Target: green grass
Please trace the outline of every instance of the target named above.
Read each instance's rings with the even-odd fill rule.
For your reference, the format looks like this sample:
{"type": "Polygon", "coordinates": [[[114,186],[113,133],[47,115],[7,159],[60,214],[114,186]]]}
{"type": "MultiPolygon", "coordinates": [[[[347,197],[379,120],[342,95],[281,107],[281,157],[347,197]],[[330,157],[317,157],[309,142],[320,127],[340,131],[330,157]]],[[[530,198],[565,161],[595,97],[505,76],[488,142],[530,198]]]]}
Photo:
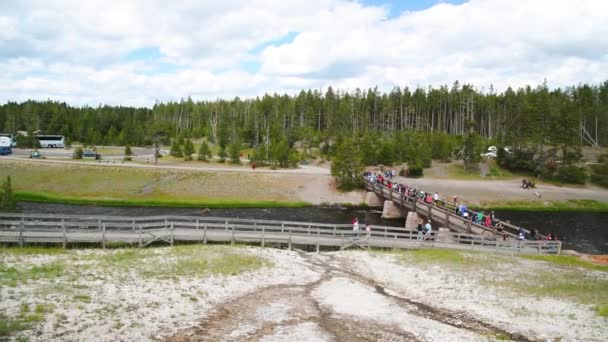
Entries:
{"type": "Polygon", "coordinates": [[[0,255],[13,255],[17,256],[20,255],[55,255],[64,254],[67,252],[66,249],[55,247],[42,247],[30,246],[19,248],[12,247],[0,246],[0,255]]]}
{"type": "Polygon", "coordinates": [[[536,201],[502,201],[482,202],[482,205],[473,209],[494,210],[527,211],[560,211],[583,212],[608,212],[608,202],[604,202],[592,200],[578,200],[556,201],[534,200],[536,201]]]}
{"type": "Polygon", "coordinates": [[[0,262],[0,285],[7,285],[13,287],[26,283],[30,281],[35,281],[43,279],[56,279],[66,274],[65,265],[59,262],[54,262],[22,268],[12,267],[0,262]]]}
{"type": "MultiPolygon", "coordinates": [[[[461,271],[475,269],[477,270],[482,269],[492,270],[500,263],[510,263],[509,259],[502,256],[493,255],[491,259],[488,259],[486,254],[474,252],[462,252],[453,250],[437,249],[418,249],[414,250],[392,250],[387,252],[399,255],[401,262],[406,264],[421,265],[433,265],[437,264],[461,271]]],[[[385,251],[377,251],[373,251],[377,253],[388,253],[385,251]]]]}
{"type": "Polygon", "coordinates": [[[294,208],[311,206],[311,203],[304,202],[255,201],[203,199],[198,200],[160,199],[134,199],[112,198],[79,197],[40,192],[38,193],[33,192],[17,191],[15,197],[17,201],[25,202],[54,203],[89,205],[118,206],[125,207],[131,206],[144,207],[164,207],[187,208],[294,208]]]}
{"type": "Polygon", "coordinates": [[[9,318],[9,317],[1,313],[0,314],[0,339],[5,340],[2,338],[10,336],[18,332],[28,329],[29,325],[27,323],[20,319],[9,318]]]}
{"type": "Polygon", "coordinates": [[[486,162],[490,171],[484,175],[481,174],[479,170],[475,171],[466,171],[463,165],[457,164],[451,164],[446,167],[447,177],[442,177],[445,178],[465,180],[484,180],[491,179],[495,180],[506,179],[511,179],[522,176],[522,175],[512,172],[497,165],[494,160],[490,160],[486,162]]]}
{"type": "Polygon", "coordinates": [[[247,271],[269,266],[268,262],[261,258],[240,252],[240,247],[193,245],[181,245],[172,247],[168,251],[161,259],[154,249],[129,249],[119,250],[100,255],[96,254],[88,255],[82,259],[93,262],[90,266],[110,272],[114,271],[121,277],[130,277],[131,273],[149,278],[174,279],[181,277],[198,277],[212,274],[217,275],[234,275],[247,271]]]}
{"type": "Polygon", "coordinates": [[[540,271],[511,278],[510,280],[487,280],[486,283],[493,286],[514,292],[520,292],[527,296],[531,296],[560,299],[568,299],[573,300],[582,304],[589,304],[595,307],[605,308],[608,304],[608,280],[602,279],[577,270],[555,271],[557,270],[549,270],[545,271],[540,271]]]}
{"type": "Polygon", "coordinates": [[[599,316],[604,317],[608,317],[608,305],[597,305],[595,308],[596,311],[599,316]]]}
{"type": "Polygon", "coordinates": [[[557,265],[576,268],[582,268],[599,271],[608,272],[608,266],[604,265],[600,265],[592,263],[582,260],[578,257],[572,256],[558,255],[560,256],[552,255],[521,255],[520,257],[528,259],[548,262],[557,265]]]}
{"type": "MultiPolygon", "coordinates": [[[[45,163],[12,160],[4,162],[0,172],[0,180],[11,175],[16,199],[22,201],[79,204],[92,204],[116,206],[151,206],[221,208],[254,207],[298,207],[309,206],[309,203],[294,201],[292,196],[277,184],[291,179],[293,175],[277,174],[257,174],[246,172],[230,172],[169,169],[135,168],[106,165],[49,164],[45,163]]],[[[316,176],[300,175],[299,177],[311,178],[316,176]]]]}
{"type": "MultiPolygon", "coordinates": [[[[11,318],[1,313],[0,314],[0,340],[5,340],[2,338],[11,336],[18,332],[29,329],[33,324],[41,322],[44,320],[46,315],[53,312],[56,307],[52,304],[37,304],[32,312],[28,304],[22,304],[18,316],[11,318]]],[[[17,337],[18,340],[23,337],[17,337]]]]}

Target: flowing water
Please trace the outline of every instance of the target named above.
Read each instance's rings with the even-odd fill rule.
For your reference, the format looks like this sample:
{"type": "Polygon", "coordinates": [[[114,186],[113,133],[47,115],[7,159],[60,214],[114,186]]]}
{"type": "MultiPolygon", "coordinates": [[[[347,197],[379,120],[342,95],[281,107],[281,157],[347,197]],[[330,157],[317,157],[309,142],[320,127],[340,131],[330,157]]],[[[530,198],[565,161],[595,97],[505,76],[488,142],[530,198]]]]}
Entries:
{"type": "MultiPolygon", "coordinates": [[[[321,206],[298,208],[261,208],[217,209],[138,207],[111,207],[83,205],[48,204],[36,203],[20,203],[21,208],[24,213],[44,213],[127,216],[179,215],[206,216],[257,219],[295,221],[341,224],[349,224],[354,216],[358,216],[360,224],[365,224],[404,227],[404,219],[381,219],[381,211],[376,209],[334,206],[321,206]]],[[[495,215],[503,220],[508,220],[512,223],[528,229],[538,228],[542,234],[552,233],[557,234],[564,243],[563,249],[572,249],[583,253],[602,254],[608,254],[608,213],[566,212],[533,212],[499,211],[495,215]]]]}

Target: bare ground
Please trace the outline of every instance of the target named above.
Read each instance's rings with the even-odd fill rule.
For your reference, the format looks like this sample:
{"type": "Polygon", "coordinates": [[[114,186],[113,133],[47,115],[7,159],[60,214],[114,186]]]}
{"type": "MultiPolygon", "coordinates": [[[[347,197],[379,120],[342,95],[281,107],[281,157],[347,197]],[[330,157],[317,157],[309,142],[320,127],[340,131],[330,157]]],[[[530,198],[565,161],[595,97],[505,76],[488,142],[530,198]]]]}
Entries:
{"type": "MultiPolygon", "coordinates": [[[[53,279],[32,279],[15,287],[0,285],[0,313],[13,318],[24,305],[53,307],[53,311],[45,316],[43,321],[20,334],[32,341],[84,340],[130,341],[163,340],[174,342],[197,341],[484,341],[491,340],[538,341],[607,341],[606,318],[597,315],[592,304],[582,304],[566,297],[551,298],[527,293],[526,288],[510,291],[491,285],[491,281],[523,280],[531,274],[548,271],[570,277],[574,271],[583,276],[608,281],[608,274],[600,271],[564,269],[544,262],[491,254],[463,253],[470,267],[463,269],[448,263],[403,259],[409,254],[356,251],[330,252],[318,254],[248,247],[238,249],[238,253],[258,256],[268,260],[273,266],[237,275],[213,276],[189,276],[173,279],[139,278],[131,271],[89,268],[85,275],[66,282],[70,275],[53,279]]],[[[0,255],[6,267],[43,267],[61,260],[83,266],[119,251],[90,250],[55,256],[0,255]]],[[[169,247],[149,250],[150,257],[162,259],[174,255],[169,247]]],[[[206,250],[220,252],[230,247],[220,246],[206,250]]]]}

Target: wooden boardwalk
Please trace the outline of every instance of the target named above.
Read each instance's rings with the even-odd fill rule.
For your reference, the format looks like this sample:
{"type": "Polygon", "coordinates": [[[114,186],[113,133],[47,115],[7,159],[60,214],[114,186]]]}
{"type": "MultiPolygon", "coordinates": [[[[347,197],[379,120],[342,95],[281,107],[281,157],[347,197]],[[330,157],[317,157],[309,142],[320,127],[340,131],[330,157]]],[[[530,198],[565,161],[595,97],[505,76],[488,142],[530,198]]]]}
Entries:
{"type": "MultiPolygon", "coordinates": [[[[530,241],[504,240],[484,235],[456,232],[434,232],[428,240],[417,240],[417,231],[399,227],[373,226],[369,235],[366,231],[353,232],[351,224],[331,224],[300,222],[223,218],[219,217],[175,216],[129,217],[112,216],[12,214],[0,213],[0,242],[11,243],[22,245],[30,243],[56,243],[66,247],[70,244],[95,243],[105,248],[108,243],[122,242],[135,244],[141,247],[160,242],[172,244],[179,241],[200,242],[258,243],[262,246],[269,244],[279,244],[291,248],[295,245],[302,246],[314,246],[318,252],[321,247],[333,247],[343,249],[352,247],[413,249],[418,248],[444,248],[502,253],[559,254],[561,249],[561,241],[530,241]]],[[[448,223],[452,223],[451,217],[447,216],[448,223]]],[[[431,207],[431,214],[437,212],[431,207]]]]}
{"type": "MultiPolygon", "coordinates": [[[[467,219],[455,214],[455,207],[450,204],[443,202],[439,205],[429,204],[423,202],[414,197],[408,197],[384,185],[366,180],[365,185],[365,189],[374,193],[385,200],[394,202],[398,206],[407,210],[415,212],[419,215],[431,219],[434,227],[444,227],[456,232],[466,233],[494,237],[498,234],[495,227],[487,227],[484,225],[473,222],[471,216],[467,219]]],[[[521,228],[507,222],[501,221],[504,228],[502,233],[511,239],[518,239],[517,230],[521,228]]],[[[526,234],[530,234],[530,231],[522,228],[526,234]]]]}

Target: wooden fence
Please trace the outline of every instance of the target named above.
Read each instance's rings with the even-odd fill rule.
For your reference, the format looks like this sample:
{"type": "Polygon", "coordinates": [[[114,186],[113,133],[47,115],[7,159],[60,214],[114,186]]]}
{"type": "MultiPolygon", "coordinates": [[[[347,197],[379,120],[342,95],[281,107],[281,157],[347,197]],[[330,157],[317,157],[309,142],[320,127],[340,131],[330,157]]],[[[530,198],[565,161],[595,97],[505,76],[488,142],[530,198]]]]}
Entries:
{"type": "Polygon", "coordinates": [[[329,224],[302,222],[187,216],[161,216],[139,217],[38,214],[14,214],[0,213],[0,242],[15,243],[22,245],[29,243],[57,243],[65,247],[69,244],[78,243],[99,243],[104,249],[107,243],[119,242],[136,244],[141,247],[157,242],[164,242],[172,245],[175,241],[206,242],[250,242],[259,243],[263,246],[269,243],[284,244],[291,249],[293,245],[315,246],[317,251],[322,247],[337,247],[343,249],[355,246],[363,248],[442,248],[476,250],[503,253],[559,254],[561,249],[561,241],[528,241],[506,240],[493,236],[456,232],[435,232],[429,236],[425,236],[426,240],[420,240],[417,231],[398,227],[372,226],[370,233],[363,230],[354,232],[351,224],[329,224]]]}
{"type": "MultiPolygon", "coordinates": [[[[416,197],[409,197],[390,188],[384,185],[366,180],[365,186],[366,190],[371,191],[386,200],[390,200],[397,205],[410,211],[413,211],[425,217],[429,218],[434,222],[439,223],[441,227],[445,227],[455,231],[481,235],[496,235],[497,231],[495,226],[487,227],[485,225],[473,222],[472,217],[478,213],[469,209],[471,214],[469,218],[465,218],[455,214],[455,207],[451,204],[442,201],[439,205],[425,203],[421,201],[416,197]]],[[[529,235],[530,231],[526,229],[501,220],[493,222],[501,222],[503,226],[503,233],[510,238],[517,239],[518,237],[517,233],[520,228],[529,235]]],[[[545,235],[539,235],[540,239],[544,239],[545,235]]]]}

